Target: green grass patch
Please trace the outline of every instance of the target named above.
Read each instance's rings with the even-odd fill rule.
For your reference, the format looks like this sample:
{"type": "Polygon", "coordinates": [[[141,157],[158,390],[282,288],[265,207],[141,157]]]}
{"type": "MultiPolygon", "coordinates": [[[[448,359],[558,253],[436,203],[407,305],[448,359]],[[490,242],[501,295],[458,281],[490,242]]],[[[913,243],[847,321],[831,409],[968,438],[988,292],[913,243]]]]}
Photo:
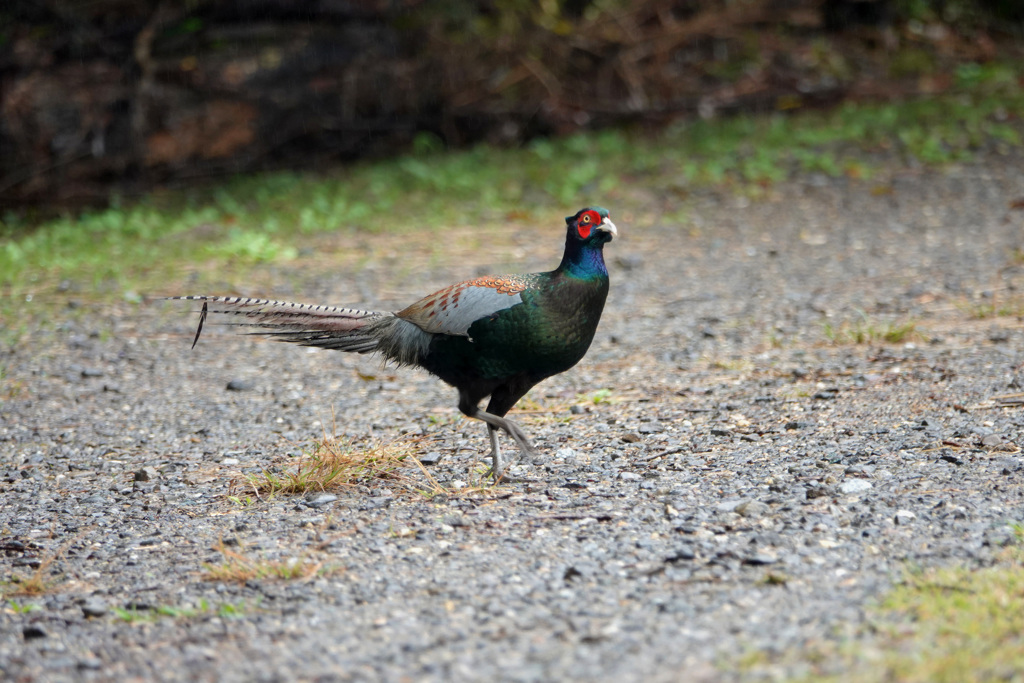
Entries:
{"type": "Polygon", "coordinates": [[[246,602],[224,603],[214,606],[205,599],[201,599],[196,606],[189,606],[177,607],[169,605],[158,605],[154,607],[141,608],[133,606],[122,608],[115,607],[111,610],[116,618],[129,623],[148,623],[156,621],[161,618],[182,619],[192,619],[211,616],[218,616],[222,618],[238,618],[245,615],[249,608],[246,602]]]}
{"type": "Polygon", "coordinates": [[[1015,296],[979,301],[975,301],[957,304],[958,308],[974,319],[987,319],[1001,317],[1024,317],[1024,297],[1015,296]]]}
{"type": "Polygon", "coordinates": [[[16,311],[37,309],[47,300],[140,301],[147,293],[168,294],[191,276],[190,285],[223,284],[274,264],[285,264],[322,250],[328,236],[331,250],[341,251],[367,233],[410,234],[470,225],[484,234],[553,219],[590,202],[648,211],[651,194],[667,198],[657,210],[679,211],[690,188],[719,185],[751,193],[806,171],[868,179],[874,172],[873,153],[894,154],[931,165],[965,160],[982,147],[1010,148],[1022,145],[1022,129],[1007,113],[1024,110],[1024,95],[1012,65],[964,65],[957,70],[953,92],[940,97],[890,104],[847,104],[827,112],[801,112],[799,101],[786,101],[786,113],[684,123],[655,134],[628,130],[593,132],[557,139],[539,139],[514,150],[483,146],[450,153],[429,133],[418,137],[411,153],[396,159],[355,164],[326,173],[277,172],[236,178],[187,190],[156,191],[137,201],[112,200],[110,207],[39,221],[11,212],[0,215],[0,321],[5,327],[17,321],[16,311]]]}
{"type": "Polygon", "coordinates": [[[862,311],[858,311],[859,319],[852,321],[844,321],[839,323],[825,322],[821,325],[823,334],[830,342],[837,344],[862,344],[885,343],[894,344],[908,342],[922,337],[916,322],[907,320],[895,320],[881,321],[873,318],[862,311]]]}
{"type": "Polygon", "coordinates": [[[891,681],[906,683],[970,683],[988,681],[1019,681],[1024,670],[1024,558],[1024,525],[1012,524],[1015,538],[998,556],[995,565],[983,568],[953,567],[908,570],[902,581],[869,610],[867,623],[843,642],[821,639],[799,650],[776,653],[755,649],[736,660],[722,663],[723,668],[747,672],[772,671],[777,681],[780,668],[793,672],[787,680],[833,683],[891,681]]]}
{"type": "Polygon", "coordinates": [[[1018,559],[1013,565],[974,570],[960,568],[932,570],[914,573],[883,602],[882,608],[889,617],[899,618],[899,627],[893,627],[888,635],[887,653],[879,664],[867,668],[883,675],[866,677],[872,680],[885,680],[962,683],[973,681],[1018,680],[1024,667],[1024,571],[1018,559]]]}

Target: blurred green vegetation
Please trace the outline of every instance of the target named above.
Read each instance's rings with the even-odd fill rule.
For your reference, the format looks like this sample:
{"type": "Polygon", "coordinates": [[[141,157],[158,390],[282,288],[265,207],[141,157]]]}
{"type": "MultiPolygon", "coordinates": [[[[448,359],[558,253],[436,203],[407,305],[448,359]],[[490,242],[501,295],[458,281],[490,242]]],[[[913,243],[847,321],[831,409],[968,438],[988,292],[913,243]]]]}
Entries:
{"type": "Polygon", "coordinates": [[[109,207],[38,222],[10,212],[0,220],[0,281],[8,304],[70,287],[96,298],[137,297],[136,292],[166,291],[191,264],[223,271],[292,260],[315,235],[421,231],[459,225],[498,225],[511,214],[526,222],[552,211],[570,211],[590,201],[616,205],[620,211],[639,194],[666,198],[663,209],[672,210],[691,191],[712,185],[755,196],[774,184],[807,172],[869,180],[881,160],[936,165],[967,161],[982,147],[1005,151],[1021,146],[1024,93],[1015,64],[964,64],[956,71],[956,87],[941,97],[886,104],[850,103],[829,111],[792,112],[682,123],[655,134],[626,130],[609,130],[556,139],[538,139],[517,149],[474,148],[450,153],[431,134],[421,134],[410,154],[392,160],[362,163],[324,174],[282,172],[240,177],[190,190],[156,191],[137,201],[113,200],[109,207]]]}
{"type": "MultiPolygon", "coordinates": [[[[782,680],[821,683],[862,683],[894,680],[903,683],[980,683],[984,681],[1019,681],[1024,667],[1024,610],[1018,609],[1024,597],[1024,527],[1016,521],[1006,524],[1012,535],[989,567],[956,566],[924,569],[909,565],[898,583],[867,608],[867,619],[856,633],[835,633],[787,650],[752,649],[723,661],[719,667],[745,680],[782,680]],[[782,678],[780,669],[794,672],[782,678]]],[[[787,584],[786,576],[775,573],[767,575],[765,585],[775,587],[787,584]]]]}
{"type": "MultiPolygon", "coordinates": [[[[1024,596],[1024,526],[1012,521],[1009,525],[1013,535],[993,566],[983,568],[953,567],[924,569],[909,567],[902,581],[880,600],[872,610],[868,631],[863,638],[847,643],[836,650],[809,648],[793,655],[818,671],[803,680],[827,683],[870,681],[898,681],[910,683],[955,683],[991,681],[1019,681],[1024,667],[1024,610],[1019,609],[1024,596]]],[[[754,660],[754,666],[766,663],[754,660]]]]}

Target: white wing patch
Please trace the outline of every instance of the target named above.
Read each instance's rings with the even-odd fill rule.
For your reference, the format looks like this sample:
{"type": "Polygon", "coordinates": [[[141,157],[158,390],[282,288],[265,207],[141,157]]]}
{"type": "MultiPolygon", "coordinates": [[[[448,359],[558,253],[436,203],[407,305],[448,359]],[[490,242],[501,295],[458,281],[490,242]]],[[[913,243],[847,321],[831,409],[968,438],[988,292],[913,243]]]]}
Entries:
{"type": "Polygon", "coordinates": [[[513,288],[497,288],[489,284],[481,286],[469,281],[448,287],[426,297],[397,313],[397,316],[415,324],[426,332],[462,336],[468,336],[468,330],[475,321],[516,305],[522,302],[521,293],[513,288]]]}

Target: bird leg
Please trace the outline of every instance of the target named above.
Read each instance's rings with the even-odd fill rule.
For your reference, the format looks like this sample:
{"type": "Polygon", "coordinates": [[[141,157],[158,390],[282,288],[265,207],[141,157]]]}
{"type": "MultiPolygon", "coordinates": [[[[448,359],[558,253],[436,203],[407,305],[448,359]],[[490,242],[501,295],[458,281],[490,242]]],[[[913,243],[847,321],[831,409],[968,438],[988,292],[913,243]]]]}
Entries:
{"type": "MultiPolygon", "coordinates": [[[[490,473],[496,481],[501,477],[509,463],[503,460],[498,440],[497,430],[503,430],[515,441],[521,453],[531,457],[535,456],[536,452],[525,432],[514,422],[504,417],[481,409],[474,397],[461,390],[458,405],[460,411],[469,418],[478,419],[486,423],[491,449],[492,468],[490,473]]],[[[512,398],[509,407],[522,396],[518,395],[512,398]]],[[[492,397],[490,408],[494,405],[494,397],[492,397]]],[[[499,409],[503,414],[502,405],[499,402],[499,409]]]]}
{"type": "Polygon", "coordinates": [[[521,452],[532,457],[536,452],[524,431],[514,422],[506,418],[500,417],[477,408],[468,416],[484,421],[488,426],[488,432],[491,444],[492,468],[491,474],[496,480],[500,478],[507,464],[502,462],[500,450],[497,444],[497,436],[496,431],[500,429],[506,432],[515,441],[521,452]]]}
{"type": "Polygon", "coordinates": [[[496,480],[500,475],[500,473],[504,471],[505,467],[502,462],[499,442],[497,436],[497,429],[488,424],[486,426],[491,447],[492,466],[491,471],[496,480]]]}

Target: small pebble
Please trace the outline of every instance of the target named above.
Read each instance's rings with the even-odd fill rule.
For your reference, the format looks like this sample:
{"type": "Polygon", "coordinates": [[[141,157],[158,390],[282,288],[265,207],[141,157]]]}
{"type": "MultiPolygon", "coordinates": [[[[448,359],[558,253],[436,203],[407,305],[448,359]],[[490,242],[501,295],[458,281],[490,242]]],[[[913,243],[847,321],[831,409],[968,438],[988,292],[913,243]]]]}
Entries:
{"type": "Polygon", "coordinates": [[[916,519],[916,514],[908,510],[898,510],[894,517],[894,522],[898,525],[906,525],[916,519]]]}
{"type": "Polygon", "coordinates": [[[30,624],[23,627],[22,632],[23,638],[26,640],[39,639],[48,637],[48,633],[40,624],[30,624]]]}
{"type": "Polygon", "coordinates": [[[103,600],[96,598],[89,598],[81,605],[81,609],[85,617],[100,617],[104,616],[108,613],[109,609],[107,605],[103,600]]]}
{"type": "Polygon", "coordinates": [[[812,485],[807,488],[806,493],[807,500],[830,496],[832,492],[829,486],[822,485],[812,485]]]}
{"type": "Polygon", "coordinates": [[[440,462],[443,456],[441,452],[437,451],[431,451],[419,457],[420,462],[425,465],[434,465],[440,462]]]}
{"type": "Polygon", "coordinates": [[[839,490],[844,494],[850,494],[862,492],[872,488],[872,484],[864,479],[851,478],[844,481],[839,485],[839,490]]]}
{"type": "Polygon", "coordinates": [[[749,500],[741,503],[734,508],[734,511],[744,517],[756,519],[762,517],[770,511],[770,505],[757,500],[749,500]]]}
{"type": "Polygon", "coordinates": [[[147,482],[155,480],[159,478],[159,472],[155,467],[147,466],[134,472],[134,481],[139,482],[147,482]]]}
{"type": "Polygon", "coordinates": [[[315,495],[311,498],[307,499],[306,504],[310,507],[315,508],[319,508],[329,504],[337,500],[338,496],[330,493],[320,493],[315,495]]]}
{"type": "Polygon", "coordinates": [[[696,558],[694,547],[688,544],[684,544],[677,547],[674,552],[665,559],[666,562],[672,563],[682,561],[690,561],[696,558]]]}
{"type": "Polygon", "coordinates": [[[103,663],[99,658],[91,656],[87,656],[78,660],[77,664],[77,668],[81,670],[98,670],[102,668],[103,663]]]}

